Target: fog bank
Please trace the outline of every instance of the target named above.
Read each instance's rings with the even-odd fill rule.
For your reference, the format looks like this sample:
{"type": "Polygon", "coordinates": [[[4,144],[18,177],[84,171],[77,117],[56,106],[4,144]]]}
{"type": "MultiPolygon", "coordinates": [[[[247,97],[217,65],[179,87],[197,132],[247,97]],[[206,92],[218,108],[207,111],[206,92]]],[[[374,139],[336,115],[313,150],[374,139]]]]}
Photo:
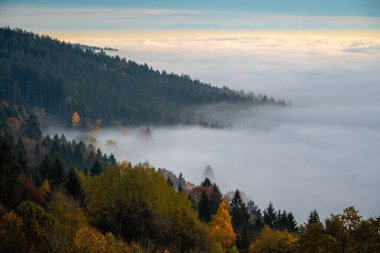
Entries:
{"type": "MultiPolygon", "coordinates": [[[[82,43],[115,47],[121,50],[118,54],[169,72],[184,73],[219,86],[227,85],[231,88],[249,90],[293,101],[293,107],[256,108],[240,111],[216,111],[209,108],[200,108],[202,112],[219,121],[234,125],[224,129],[213,129],[187,126],[152,128],[152,136],[148,138],[140,135],[138,129],[130,129],[128,137],[123,135],[123,130],[100,130],[99,140],[101,148],[108,153],[113,152],[119,160],[128,160],[134,163],[147,160],[156,167],[166,168],[177,173],[182,172],[187,180],[200,183],[203,171],[208,163],[213,167],[217,182],[225,192],[238,188],[243,191],[263,209],[272,200],[276,208],[285,209],[294,213],[298,221],[304,222],[311,209],[317,209],[322,217],[341,212],[346,207],[353,205],[366,217],[380,215],[380,205],[377,194],[380,183],[380,158],[379,154],[380,134],[380,42],[378,34],[338,34],[330,33],[292,33],[275,34],[267,33],[200,33],[130,36],[126,34],[82,35],[64,35],[60,37],[82,43]],[[117,142],[117,148],[104,145],[109,138],[117,142]]],[[[68,133],[72,138],[77,133],[68,133]]]]}

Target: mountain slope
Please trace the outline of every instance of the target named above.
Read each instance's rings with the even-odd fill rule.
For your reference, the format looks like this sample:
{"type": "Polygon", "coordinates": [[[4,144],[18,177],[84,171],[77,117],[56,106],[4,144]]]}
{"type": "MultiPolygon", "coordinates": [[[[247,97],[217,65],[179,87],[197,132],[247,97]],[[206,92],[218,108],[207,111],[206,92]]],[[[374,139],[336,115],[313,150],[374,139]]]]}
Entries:
{"type": "Polygon", "coordinates": [[[128,124],[141,124],[154,123],[158,124],[183,123],[190,123],[194,121],[191,108],[202,105],[221,102],[266,103],[276,103],[272,100],[262,99],[226,88],[219,88],[191,79],[187,76],[182,76],[156,71],[146,65],[142,65],[116,57],[110,57],[103,52],[97,53],[90,50],[85,51],[77,46],[18,29],[0,28],[0,88],[0,99],[27,107],[36,106],[43,108],[48,112],[62,117],[66,122],[70,122],[71,115],[76,110],[84,122],[91,123],[100,118],[105,125],[113,123],[128,124]]]}

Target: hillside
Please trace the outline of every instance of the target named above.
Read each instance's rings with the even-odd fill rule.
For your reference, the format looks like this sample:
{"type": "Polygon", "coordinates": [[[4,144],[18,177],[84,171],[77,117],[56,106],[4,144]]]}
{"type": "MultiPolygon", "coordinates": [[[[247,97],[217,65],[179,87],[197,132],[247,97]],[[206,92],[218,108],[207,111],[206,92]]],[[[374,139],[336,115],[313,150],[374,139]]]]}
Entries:
{"type": "Polygon", "coordinates": [[[78,46],[56,40],[49,37],[23,31],[19,29],[0,28],[0,89],[0,99],[27,107],[37,106],[45,109],[49,113],[59,116],[69,123],[74,110],[78,112],[83,122],[90,124],[101,118],[103,125],[118,124],[128,125],[149,124],[199,123],[194,117],[192,108],[203,105],[222,102],[258,104],[263,103],[276,103],[273,99],[259,98],[253,95],[235,91],[228,88],[219,88],[192,79],[188,76],[171,74],[154,70],[147,65],[140,65],[124,58],[107,56],[102,50],[98,54],[92,50],[84,50],[78,46]]]}

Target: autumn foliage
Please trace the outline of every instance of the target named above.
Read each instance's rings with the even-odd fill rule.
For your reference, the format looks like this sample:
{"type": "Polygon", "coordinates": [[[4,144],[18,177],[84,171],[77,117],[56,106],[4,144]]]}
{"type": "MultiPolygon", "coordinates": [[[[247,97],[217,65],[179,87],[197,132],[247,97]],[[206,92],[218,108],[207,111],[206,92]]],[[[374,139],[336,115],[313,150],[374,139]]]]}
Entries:
{"type": "Polygon", "coordinates": [[[79,126],[80,122],[80,118],[79,114],[75,111],[72,116],[72,127],[75,128],[79,126]]]}
{"type": "Polygon", "coordinates": [[[228,202],[225,198],[220,204],[218,210],[216,214],[212,216],[212,220],[208,225],[209,236],[211,241],[219,243],[225,248],[231,248],[235,244],[236,238],[231,222],[231,217],[229,213],[228,202]]]}

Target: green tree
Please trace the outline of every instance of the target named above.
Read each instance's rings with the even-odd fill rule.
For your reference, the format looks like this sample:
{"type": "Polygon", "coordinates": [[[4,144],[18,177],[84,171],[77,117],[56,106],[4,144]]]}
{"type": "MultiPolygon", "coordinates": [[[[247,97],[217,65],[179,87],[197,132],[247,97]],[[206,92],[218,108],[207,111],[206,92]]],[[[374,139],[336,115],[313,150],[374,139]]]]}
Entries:
{"type": "Polygon", "coordinates": [[[319,214],[318,214],[317,210],[312,210],[314,211],[311,211],[308,217],[307,223],[311,223],[320,222],[319,214]]]}
{"type": "Polygon", "coordinates": [[[82,204],[84,200],[84,194],[83,189],[82,189],[80,180],[76,172],[72,169],[67,173],[67,179],[65,185],[66,190],[67,188],[68,193],[72,195],[74,199],[79,200],[82,204]]]}
{"type": "Polygon", "coordinates": [[[66,176],[64,169],[64,167],[62,161],[58,158],[56,158],[53,163],[52,166],[52,170],[50,178],[50,182],[52,187],[55,188],[62,186],[65,182],[66,176]]]}

